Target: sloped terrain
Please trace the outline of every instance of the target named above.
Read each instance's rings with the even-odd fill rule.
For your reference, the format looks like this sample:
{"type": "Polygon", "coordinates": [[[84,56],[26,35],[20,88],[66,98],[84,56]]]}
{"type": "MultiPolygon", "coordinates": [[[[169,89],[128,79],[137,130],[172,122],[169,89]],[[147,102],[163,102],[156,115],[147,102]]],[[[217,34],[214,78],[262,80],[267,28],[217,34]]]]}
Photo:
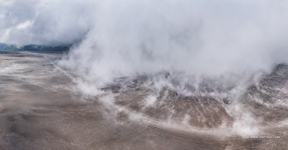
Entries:
{"type": "Polygon", "coordinates": [[[262,76],[259,82],[253,82],[239,91],[235,85],[223,85],[217,81],[203,80],[196,86],[189,82],[181,83],[173,74],[165,73],[160,73],[156,75],[145,75],[134,77],[123,77],[102,88],[103,94],[98,96],[90,95],[84,95],[75,89],[75,83],[73,77],[61,70],[55,66],[57,60],[61,58],[61,54],[55,53],[9,52],[1,52],[0,59],[0,139],[0,149],[15,150],[27,149],[31,150],[64,149],[70,150],[103,149],[161,149],[165,150],[184,149],[287,149],[287,124],[286,120],[288,116],[287,105],[287,89],[288,67],[284,65],[278,65],[271,74],[262,76]],[[165,86],[157,88],[158,79],[165,80],[165,86]]]}

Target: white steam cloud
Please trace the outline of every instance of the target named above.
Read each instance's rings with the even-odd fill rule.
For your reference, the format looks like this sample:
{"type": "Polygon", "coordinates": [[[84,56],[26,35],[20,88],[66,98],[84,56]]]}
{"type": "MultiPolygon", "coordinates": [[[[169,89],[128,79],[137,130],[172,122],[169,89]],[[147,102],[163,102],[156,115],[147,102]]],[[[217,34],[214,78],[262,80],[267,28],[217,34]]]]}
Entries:
{"type": "MultiPolygon", "coordinates": [[[[152,77],[153,88],[160,89],[171,86],[176,91],[184,95],[192,95],[185,83],[191,83],[196,89],[201,81],[194,77],[211,77],[218,80],[210,83],[225,87],[225,83],[234,84],[236,88],[231,90],[229,85],[220,94],[216,92],[208,93],[217,99],[217,93],[220,100],[228,97],[230,101],[239,98],[245,89],[247,80],[253,73],[255,78],[265,72],[269,72],[274,65],[281,63],[288,63],[288,1],[280,0],[276,1],[266,0],[176,0],[40,0],[0,0],[0,43],[15,44],[19,46],[34,44],[55,46],[62,45],[73,45],[68,55],[59,62],[61,66],[69,69],[79,77],[75,81],[82,92],[88,95],[100,95],[103,91],[99,90],[99,86],[118,77],[142,74],[158,74],[152,77]],[[170,79],[179,82],[178,88],[160,72],[174,72],[170,79]]],[[[236,120],[233,125],[233,132],[246,134],[258,132],[256,119],[237,104],[230,110],[236,114],[231,113],[236,120]]],[[[150,95],[145,101],[145,107],[149,107],[157,102],[157,99],[150,95]]],[[[185,117],[186,123],[190,117],[185,117]]]]}
{"type": "Polygon", "coordinates": [[[195,75],[207,75],[211,76],[227,74],[249,74],[260,70],[269,71],[272,65],[283,62],[287,62],[288,46],[288,24],[287,17],[288,1],[279,1],[257,0],[252,1],[246,0],[239,1],[235,0],[220,0],[216,1],[200,0],[120,0],[85,0],[0,0],[0,42],[13,43],[19,45],[32,44],[55,45],[75,44],[66,60],[60,63],[71,69],[88,80],[94,80],[100,77],[114,77],[120,75],[129,75],[139,73],[150,73],[168,70],[173,70],[195,75]]]}

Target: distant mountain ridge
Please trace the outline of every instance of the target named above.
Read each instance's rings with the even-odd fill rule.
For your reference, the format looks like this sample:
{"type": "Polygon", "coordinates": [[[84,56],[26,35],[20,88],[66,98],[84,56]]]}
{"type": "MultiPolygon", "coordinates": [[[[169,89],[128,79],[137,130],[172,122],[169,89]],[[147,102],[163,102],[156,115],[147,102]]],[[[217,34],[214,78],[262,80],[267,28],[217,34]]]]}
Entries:
{"type": "Polygon", "coordinates": [[[72,45],[60,46],[50,46],[40,45],[36,45],[32,44],[23,46],[19,48],[18,48],[14,45],[10,45],[2,43],[0,43],[0,51],[12,51],[16,50],[25,51],[68,51],[71,46],[72,45]]]}
{"type": "Polygon", "coordinates": [[[13,50],[17,50],[17,47],[14,45],[9,45],[2,43],[0,43],[0,51],[13,50]]]}

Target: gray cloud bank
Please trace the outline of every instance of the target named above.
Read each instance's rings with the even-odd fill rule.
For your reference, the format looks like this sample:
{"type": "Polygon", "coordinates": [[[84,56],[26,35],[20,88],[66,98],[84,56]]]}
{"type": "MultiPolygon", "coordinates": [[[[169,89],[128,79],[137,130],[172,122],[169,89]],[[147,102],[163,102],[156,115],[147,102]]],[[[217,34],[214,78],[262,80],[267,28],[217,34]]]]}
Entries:
{"type": "Polygon", "coordinates": [[[143,73],[151,73],[166,70],[174,70],[193,75],[202,75],[217,76],[229,73],[240,75],[254,73],[258,71],[269,71],[274,64],[288,62],[288,19],[288,1],[248,0],[219,0],[215,1],[199,0],[84,0],[0,0],[0,42],[9,43],[14,43],[21,46],[27,44],[60,45],[78,43],[72,47],[68,57],[61,62],[62,65],[73,70],[85,78],[92,80],[102,77],[110,77],[143,73]]]}

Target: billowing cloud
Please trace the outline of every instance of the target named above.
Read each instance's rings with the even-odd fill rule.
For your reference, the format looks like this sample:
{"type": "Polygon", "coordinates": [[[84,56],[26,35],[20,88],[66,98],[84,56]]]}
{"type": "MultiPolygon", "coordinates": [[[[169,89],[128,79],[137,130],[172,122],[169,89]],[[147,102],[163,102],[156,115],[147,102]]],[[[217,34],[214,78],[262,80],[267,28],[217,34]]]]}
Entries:
{"type": "Polygon", "coordinates": [[[19,45],[30,44],[59,45],[78,43],[71,50],[67,60],[63,60],[61,64],[92,80],[93,78],[121,75],[128,75],[138,73],[149,73],[167,70],[174,70],[190,74],[221,75],[229,73],[240,74],[245,73],[250,74],[262,70],[269,70],[274,64],[287,62],[288,46],[288,26],[287,15],[288,2],[284,1],[257,0],[253,1],[245,0],[241,1],[231,0],[208,1],[204,0],[122,0],[115,1],[111,0],[89,0],[85,1],[75,0],[17,0],[11,1],[1,0],[1,8],[0,25],[1,31],[0,42],[15,43],[19,45]]]}

